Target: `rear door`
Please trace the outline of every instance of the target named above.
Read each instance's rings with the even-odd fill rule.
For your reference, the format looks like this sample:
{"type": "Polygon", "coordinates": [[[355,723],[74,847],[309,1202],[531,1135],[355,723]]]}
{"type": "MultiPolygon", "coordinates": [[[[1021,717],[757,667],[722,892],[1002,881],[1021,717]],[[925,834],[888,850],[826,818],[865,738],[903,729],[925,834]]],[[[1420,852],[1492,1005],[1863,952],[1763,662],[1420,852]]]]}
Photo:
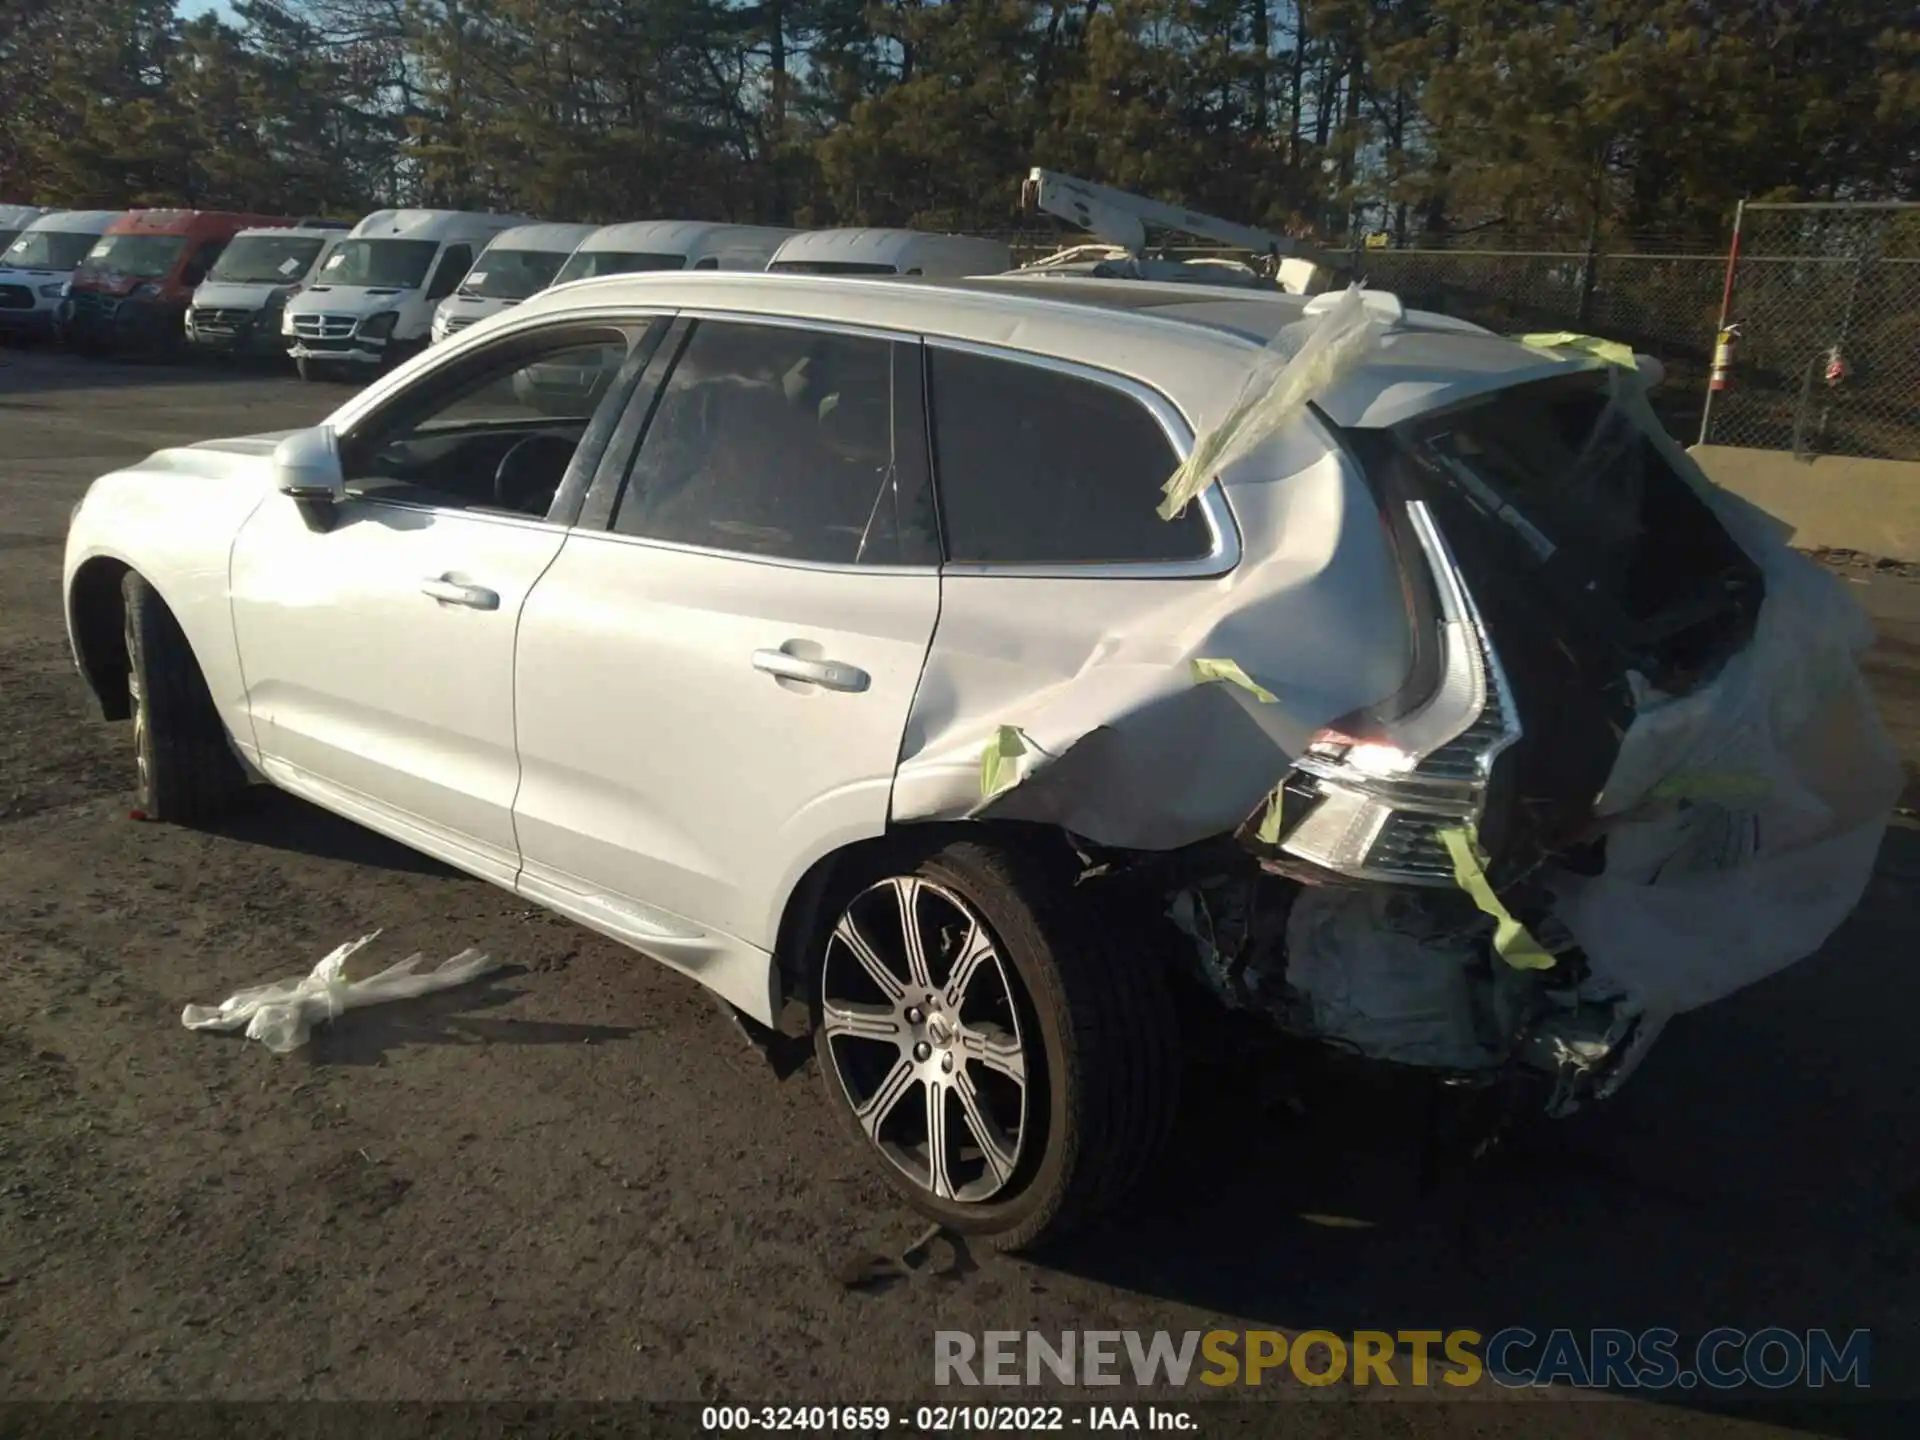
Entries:
{"type": "Polygon", "coordinates": [[[659,388],[637,394],[621,429],[633,442],[626,464],[611,450],[582,521],[530,598],[521,619],[515,687],[521,782],[514,815],[523,855],[522,892],[624,936],[662,958],[694,968],[709,929],[771,951],[784,898],[816,857],[885,829],[902,736],[937,618],[940,593],[936,528],[929,494],[917,338],[718,318],[689,320],[663,350],[659,388]]]}

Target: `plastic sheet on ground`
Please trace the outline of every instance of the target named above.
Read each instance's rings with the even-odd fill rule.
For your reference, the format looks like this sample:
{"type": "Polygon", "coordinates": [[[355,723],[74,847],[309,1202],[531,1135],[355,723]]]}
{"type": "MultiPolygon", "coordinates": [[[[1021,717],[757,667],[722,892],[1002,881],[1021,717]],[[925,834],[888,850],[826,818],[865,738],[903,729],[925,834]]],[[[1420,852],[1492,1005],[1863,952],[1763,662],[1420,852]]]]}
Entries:
{"type": "Polygon", "coordinates": [[[334,1019],[345,1011],[383,1002],[411,998],[462,985],[498,968],[501,962],[476,949],[467,949],[426,971],[418,969],[425,956],[418,952],[370,977],[355,982],[345,979],[345,962],[379,935],[380,931],[343,944],[319,961],[307,976],[241,989],[217,1007],[186,1005],[181,1022],[191,1030],[231,1031],[245,1027],[246,1038],[258,1040],[274,1053],[286,1054],[305,1044],[315,1024],[334,1019]]]}

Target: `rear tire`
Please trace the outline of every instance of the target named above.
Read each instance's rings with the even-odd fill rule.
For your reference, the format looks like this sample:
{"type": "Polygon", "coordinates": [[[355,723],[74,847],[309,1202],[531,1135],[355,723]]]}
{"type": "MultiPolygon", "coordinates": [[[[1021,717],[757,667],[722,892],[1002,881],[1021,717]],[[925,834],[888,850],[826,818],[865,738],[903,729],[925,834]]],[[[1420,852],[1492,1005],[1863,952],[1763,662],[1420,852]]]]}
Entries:
{"type": "Polygon", "coordinates": [[[998,1250],[1020,1250],[1061,1236],[1121,1201],[1163,1149],[1173,1129],[1180,1075],[1179,1041],[1164,971],[1136,934],[1093,913],[1064,871],[1033,855],[964,841],[923,859],[867,868],[835,888],[810,955],[816,1053],[830,1101],[897,1191],[926,1216],[998,1250]],[[912,945],[900,918],[910,908],[919,917],[912,945]],[[880,975],[852,943],[855,937],[884,969],[880,975]]]}
{"type": "Polygon", "coordinates": [[[228,737],[191,648],[179,624],[152,587],[138,573],[128,572],[122,582],[137,774],[136,805],[150,820],[196,825],[207,823],[231,809],[247,789],[246,775],[230,747],[228,737]]]}

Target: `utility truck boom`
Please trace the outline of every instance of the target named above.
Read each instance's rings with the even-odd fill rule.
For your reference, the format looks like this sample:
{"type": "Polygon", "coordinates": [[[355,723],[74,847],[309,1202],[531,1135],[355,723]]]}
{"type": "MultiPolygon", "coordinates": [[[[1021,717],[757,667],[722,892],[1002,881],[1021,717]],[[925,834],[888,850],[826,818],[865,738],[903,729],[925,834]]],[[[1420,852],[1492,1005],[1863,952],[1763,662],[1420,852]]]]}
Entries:
{"type": "MultiPolygon", "coordinates": [[[[1035,166],[1022,185],[1022,208],[1028,213],[1044,212],[1079,226],[1104,242],[1121,250],[1145,279],[1147,269],[1163,269],[1169,262],[1147,262],[1142,259],[1150,228],[1216,242],[1265,258],[1284,289],[1301,294],[1324,288],[1332,279],[1334,267],[1317,252],[1288,237],[1139,196],[1035,166]]],[[[1219,284],[1224,272],[1218,261],[1202,266],[1187,266],[1179,277],[1219,284]]],[[[1038,269],[1057,262],[1078,263],[1088,258],[1085,246],[1036,263],[1038,269]]]]}

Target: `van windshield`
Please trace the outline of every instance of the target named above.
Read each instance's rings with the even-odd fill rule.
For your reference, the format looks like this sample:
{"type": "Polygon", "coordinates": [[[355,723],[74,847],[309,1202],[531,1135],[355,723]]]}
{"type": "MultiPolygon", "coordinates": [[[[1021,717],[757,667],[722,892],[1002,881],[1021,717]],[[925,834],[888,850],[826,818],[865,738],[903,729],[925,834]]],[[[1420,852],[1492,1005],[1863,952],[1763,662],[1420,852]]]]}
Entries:
{"type": "Polygon", "coordinates": [[[467,297],[518,300],[529,298],[549,285],[567,257],[565,252],[538,250],[502,250],[489,248],[459,286],[458,293],[467,297]]]}
{"type": "Polygon", "coordinates": [[[187,245],[186,236],[145,234],[102,235],[84,257],[88,268],[118,273],[143,279],[155,279],[166,275],[171,271],[187,245]]]}
{"type": "Polygon", "coordinates": [[[76,268],[99,238],[92,233],[49,230],[31,230],[20,234],[0,256],[0,265],[24,269],[70,271],[76,268]]]}
{"type": "Polygon", "coordinates": [[[680,270],[686,265],[686,256],[677,254],[599,250],[595,251],[576,251],[560,268],[552,283],[558,284],[605,275],[661,270],[680,270]]]}
{"type": "Polygon", "coordinates": [[[768,268],[771,272],[858,275],[862,274],[889,275],[898,273],[895,266],[881,263],[820,260],[788,260],[770,264],[768,268]]]}
{"type": "Polygon", "coordinates": [[[421,286],[440,246],[436,240],[362,239],[343,240],[325,261],[317,278],[322,283],[332,285],[409,289],[421,286]]]}
{"type": "Polygon", "coordinates": [[[306,236],[255,235],[237,237],[221,255],[208,277],[211,281],[233,283],[292,283],[305,275],[326,242],[323,238],[306,236]]]}

